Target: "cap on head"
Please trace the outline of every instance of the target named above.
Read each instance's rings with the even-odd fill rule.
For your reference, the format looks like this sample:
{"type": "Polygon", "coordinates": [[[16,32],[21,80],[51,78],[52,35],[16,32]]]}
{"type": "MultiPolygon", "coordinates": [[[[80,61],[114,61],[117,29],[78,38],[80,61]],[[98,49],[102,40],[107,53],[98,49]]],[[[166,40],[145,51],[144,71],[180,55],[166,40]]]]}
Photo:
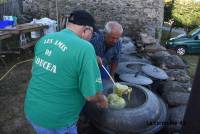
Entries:
{"type": "Polygon", "coordinates": [[[75,10],[77,11],[73,11],[70,15],[68,21],[69,22],[74,24],[86,26],[90,26],[94,28],[92,29],[95,29],[95,21],[92,15],[86,11],[84,10],[75,10]]]}

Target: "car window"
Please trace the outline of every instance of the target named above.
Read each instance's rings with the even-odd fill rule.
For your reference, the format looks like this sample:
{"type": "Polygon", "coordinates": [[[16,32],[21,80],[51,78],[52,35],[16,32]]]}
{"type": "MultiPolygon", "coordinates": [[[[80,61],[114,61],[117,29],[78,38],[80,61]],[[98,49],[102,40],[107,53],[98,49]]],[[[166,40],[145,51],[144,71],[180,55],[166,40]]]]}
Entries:
{"type": "Polygon", "coordinates": [[[194,35],[200,31],[200,28],[199,27],[194,29],[188,33],[189,36],[193,36],[194,35]]]}
{"type": "Polygon", "coordinates": [[[200,40],[200,34],[196,34],[198,35],[195,35],[193,39],[196,40],[200,40]]]}
{"type": "Polygon", "coordinates": [[[199,33],[196,37],[197,40],[200,40],[200,35],[199,33]]]}

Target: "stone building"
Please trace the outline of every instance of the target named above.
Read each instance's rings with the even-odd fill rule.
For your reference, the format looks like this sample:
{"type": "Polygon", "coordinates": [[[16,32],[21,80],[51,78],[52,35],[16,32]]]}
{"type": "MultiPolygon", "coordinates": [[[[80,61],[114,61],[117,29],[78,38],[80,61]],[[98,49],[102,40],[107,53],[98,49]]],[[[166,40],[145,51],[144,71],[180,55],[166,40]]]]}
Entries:
{"type": "Polygon", "coordinates": [[[58,12],[58,17],[69,14],[72,10],[79,9],[84,9],[88,11],[94,15],[96,19],[98,27],[102,27],[106,21],[113,20],[119,21],[125,29],[125,34],[138,39],[140,32],[143,32],[154,37],[159,38],[160,34],[160,27],[162,26],[163,20],[164,4],[163,0],[56,0],[23,0],[23,14],[27,14],[36,17],[48,17],[53,19],[57,19],[57,14],[58,12]]]}

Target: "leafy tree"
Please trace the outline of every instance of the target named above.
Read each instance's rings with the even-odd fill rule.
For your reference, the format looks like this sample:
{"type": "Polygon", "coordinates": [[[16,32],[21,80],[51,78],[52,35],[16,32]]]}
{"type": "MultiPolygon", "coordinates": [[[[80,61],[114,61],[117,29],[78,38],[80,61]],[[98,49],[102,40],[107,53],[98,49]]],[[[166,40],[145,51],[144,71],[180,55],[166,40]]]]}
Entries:
{"type": "Polygon", "coordinates": [[[7,0],[0,0],[0,4],[3,4],[7,2],[7,0]]]}
{"type": "Polygon", "coordinates": [[[164,12],[164,21],[170,21],[170,20],[172,17],[172,12],[174,1],[175,0],[165,0],[164,3],[165,1],[164,12]]]}
{"type": "Polygon", "coordinates": [[[187,29],[185,30],[188,30],[192,28],[196,27],[200,25],[200,3],[198,2],[193,1],[195,0],[175,0],[175,1],[172,11],[172,17],[175,21],[175,26],[178,27],[183,27],[187,29]]]}

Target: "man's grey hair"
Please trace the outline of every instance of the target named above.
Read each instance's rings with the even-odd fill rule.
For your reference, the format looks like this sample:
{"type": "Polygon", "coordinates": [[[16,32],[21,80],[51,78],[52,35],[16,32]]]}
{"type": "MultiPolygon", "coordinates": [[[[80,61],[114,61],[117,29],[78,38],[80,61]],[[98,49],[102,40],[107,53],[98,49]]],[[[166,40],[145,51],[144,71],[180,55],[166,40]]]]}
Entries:
{"type": "Polygon", "coordinates": [[[111,33],[113,29],[114,29],[120,32],[121,33],[123,33],[123,29],[121,24],[120,24],[116,21],[110,21],[106,23],[105,28],[105,32],[107,33],[111,33]]]}

